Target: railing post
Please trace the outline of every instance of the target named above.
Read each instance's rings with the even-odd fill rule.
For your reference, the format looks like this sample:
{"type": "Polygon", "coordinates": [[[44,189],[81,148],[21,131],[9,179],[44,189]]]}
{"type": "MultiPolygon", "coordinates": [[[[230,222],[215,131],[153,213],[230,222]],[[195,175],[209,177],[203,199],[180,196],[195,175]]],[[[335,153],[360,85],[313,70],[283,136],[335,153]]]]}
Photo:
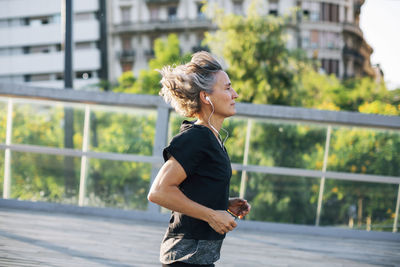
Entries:
{"type": "MultiPolygon", "coordinates": [[[[10,148],[6,148],[5,151],[4,171],[3,192],[3,199],[7,199],[11,197],[11,152],[10,148]]],[[[12,141],[12,133],[13,119],[12,115],[13,109],[13,102],[11,98],[9,98],[8,101],[7,119],[6,130],[6,145],[11,145],[12,141]]]]}
{"type": "MultiPolygon", "coordinates": [[[[162,152],[167,143],[170,112],[169,108],[166,106],[158,106],[157,111],[157,118],[156,125],[155,140],[153,148],[153,157],[162,157],[162,152]]],[[[151,179],[149,189],[154,181],[155,178],[158,172],[161,167],[161,163],[152,163],[151,179]]],[[[147,211],[154,213],[158,213],[160,211],[159,206],[153,203],[149,202],[148,205],[147,211]]]]}
{"type": "MultiPolygon", "coordinates": [[[[325,183],[325,176],[324,176],[322,177],[321,177],[319,194],[318,201],[317,212],[316,216],[316,220],[315,225],[319,227],[321,211],[322,205],[323,195],[325,183]]],[[[324,157],[322,172],[325,173],[327,168],[327,164],[329,151],[330,142],[331,132],[331,126],[329,125],[327,129],[326,140],[325,146],[324,157]]]]}
{"type": "MultiPolygon", "coordinates": [[[[84,154],[81,159],[80,179],[79,196],[79,206],[84,206],[85,204],[86,187],[87,173],[88,162],[89,160],[86,154],[84,154]]],[[[82,152],[85,153],[88,151],[90,138],[90,106],[86,104],[85,109],[84,126],[83,137],[82,152]]]]}
{"type": "Polygon", "coordinates": [[[400,201],[400,185],[399,183],[398,191],[396,207],[395,214],[394,222],[393,227],[393,231],[394,233],[397,232],[397,227],[399,211],[400,201]]]}
{"type": "MultiPolygon", "coordinates": [[[[250,141],[251,132],[252,124],[252,119],[249,118],[248,120],[247,127],[245,144],[243,162],[243,166],[246,166],[248,163],[248,157],[250,141]]],[[[239,197],[241,198],[245,198],[246,189],[247,181],[247,172],[246,170],[242,170],[241,181],[240,188],[240,192],[239,197]]]]}

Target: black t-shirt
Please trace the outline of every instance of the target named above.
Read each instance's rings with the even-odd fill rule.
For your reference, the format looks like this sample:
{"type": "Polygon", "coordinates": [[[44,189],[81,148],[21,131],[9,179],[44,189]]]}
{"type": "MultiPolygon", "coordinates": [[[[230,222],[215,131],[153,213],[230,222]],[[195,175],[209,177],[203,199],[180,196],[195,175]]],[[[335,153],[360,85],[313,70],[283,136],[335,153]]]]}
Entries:
{"type": "MultiPolygon", "coordinates": [[[[165,148],[163,152],[164,160],[167,161],[171,155],[177,160],[184,169],[187,176],[185,180],[179,185],[179,189],[190,199],[198,203],[215,210],[225,210],[228,208],[229,192],[229,184],[232,173],[230,160],[225,148],[221,146],[212,131],[208,128],[201,125],[197,125],[192,122],[184,121],[181,126],[180,133],[173,138],[169,146],[165,148]]],[[[171,237],[178,237],[187,239],[208,240],[216,240],[223,239],[225,236],[214,231],[207,222],[190,217],[178,212],[173,211],[171,217],[167,235],[171,237]]]]}

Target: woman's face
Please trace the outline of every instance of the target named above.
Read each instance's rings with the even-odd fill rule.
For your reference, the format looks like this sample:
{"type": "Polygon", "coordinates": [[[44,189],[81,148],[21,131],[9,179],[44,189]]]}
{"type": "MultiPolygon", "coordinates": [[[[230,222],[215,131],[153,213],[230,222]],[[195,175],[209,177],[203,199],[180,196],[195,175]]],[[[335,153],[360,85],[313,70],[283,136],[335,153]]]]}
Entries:
{"type": "Polygon", "coordinates": [[[216,74],[216,81],[214,85],[212,94],[210,96],[211,101],[214,106],[215,111],[214,112],[214,116],[220,116],[224,118],[232,116],[236,113],[235,100],[238,96],[235,90],[232,88],[230,80],[226,72],[222,71],[218,71],[216,74]]]}

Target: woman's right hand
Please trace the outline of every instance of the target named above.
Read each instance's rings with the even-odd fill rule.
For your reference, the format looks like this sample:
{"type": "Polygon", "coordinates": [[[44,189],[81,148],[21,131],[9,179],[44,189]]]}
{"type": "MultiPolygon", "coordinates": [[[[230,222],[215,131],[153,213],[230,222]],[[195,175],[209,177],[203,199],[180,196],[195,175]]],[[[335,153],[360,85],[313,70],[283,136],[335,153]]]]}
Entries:
{"type": "Polygon", "coordinates": [[[237,224],[234,219],[234,217],[224,210],[215,210],[210,216],[208,222],[208,223],[214,230],[220,234],[224,234],[228,232],[233,230],[237,225],[237,224]]]}

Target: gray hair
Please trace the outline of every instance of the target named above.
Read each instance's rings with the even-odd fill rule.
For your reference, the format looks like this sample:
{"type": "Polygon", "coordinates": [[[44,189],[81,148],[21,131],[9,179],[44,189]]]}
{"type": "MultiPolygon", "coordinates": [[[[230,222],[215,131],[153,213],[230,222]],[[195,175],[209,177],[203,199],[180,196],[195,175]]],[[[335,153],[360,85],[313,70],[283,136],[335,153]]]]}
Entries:
{"type": "Polygon", "coordinates": [[[200,92],[204,91],[210,94],[212,93],[215,82],[215,74],[222,69],[221,65],[219,63],[210,53],[203,51],[193,54],[190,62],[186,64],[177,66],[176,67],[168,66],[163,67],[160,72],[162,76],[161,83],[162,87],[160,93],[166,102],[171,104],[178,113],[186,117],[194,117],[199,112],[201,107],[200,102],[200,92]]]}

